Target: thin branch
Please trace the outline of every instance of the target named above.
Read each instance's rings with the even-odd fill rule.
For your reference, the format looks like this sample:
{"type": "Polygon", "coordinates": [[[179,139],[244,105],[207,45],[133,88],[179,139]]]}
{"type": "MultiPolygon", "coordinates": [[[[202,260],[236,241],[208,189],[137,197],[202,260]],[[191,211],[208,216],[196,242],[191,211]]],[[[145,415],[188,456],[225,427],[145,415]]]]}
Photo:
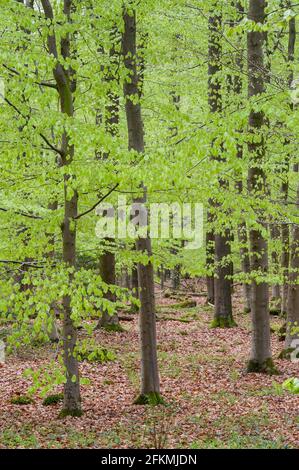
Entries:
{"type": "Polygon", "coordinates": [[[119,183],[118,183],[104,196],[95,204],[89,209],[84,212],[80,214],[75,217],[74,216],[74,220],[77,220],[93,211],[100,203],[108,197],[111,193],[115,191],[115,190],[119,185],[119,183]]]}

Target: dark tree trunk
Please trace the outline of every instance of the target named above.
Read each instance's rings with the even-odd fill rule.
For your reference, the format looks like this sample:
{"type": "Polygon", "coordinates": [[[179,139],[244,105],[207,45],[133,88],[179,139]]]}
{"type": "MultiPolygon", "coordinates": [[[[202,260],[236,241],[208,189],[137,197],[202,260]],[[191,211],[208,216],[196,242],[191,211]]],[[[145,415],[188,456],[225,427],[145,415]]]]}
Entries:
{"type": "MultiPolygon", "coordinates": [[[[251,304],[252,326],[252,341],[251,356],[247,368],[248,372],[254,372],[273,373],[275,370],[272,359],[270,336],[269,303],[269,291],[267,282],[256,282],[255,275],[267,275],[268,269],[267,241],[263,236],[261,229],[250,228],[251,266],[252,278],[252,299],[251,304]]],[[[250,165],[248,173],[248,189],[251,194],[261,198],[266,192],[266,179],[262,164],[265,158],[265,150],[262,133],[262,128],[265,122],[265,117],[262,111],[251,110],[249,117],[249,128],[253,134],[257,134],[261,137],[260,142],[249,142],[248,147],[250,155],[250,165]]],[[[265,33],[258,31],[250,31],[247,36],[248,58],[248,97],[251,99],[264,93],[265,88],[263,48],[265,43],[265,33]]],[[[265,20],[266,0],[250,0],[248,17],[250,21],[263,24],[265,20]]]]}
{"type": "MultiPolygon", "coordinates": [[[[115,265],[115,255],[113,251],[109,248],[105,248],[105,252],[101,255],[99,264],[102,281],[108,285],[112,285],[112,286],[116,284],[115,265]]],[[[118,331],[122,329],[119,324],[119,319],[116,313],[110,315],[106,308],[102,310],[102,315],[98,323],[97,328],[104,328],[110,330],[114,330],[118,331]]],[[[104,294],[104,298],[113,303],[116,301],[116,297],[114,293],[109,290],[104,294]]],[[[106,239],[106,243],[112,243],[114,240],[106,239]]]]}
{"type": "MultiPolygon", "coordinates": [[[[139,295],[141,307],[140,312],[141,368],[141,394],[136,400],[136,404],[157,404],[161,402],[157,354],[156,325],[154,287],[154,273],[151,261],[146,264],[138,263],[138,275],[139,295]]],[[[127,122],[129,146],[129,150],[134,150],[139,153],[144,153],[144,133],[140,102],[136,102],[136,96],[139,96],[137,65],[136,30],[136,12],[124,10],[123,17],[124,24],[123,41],[123,48],[124,62],[126,69],[130,72],[130,76],[125,80],[124,87],[124,93],[126,101],[125,105],[127,122]]],[[[152,255],[151,242],[149,235],[144,238],[138,238],[136,242],[136,250],[150,257],[152,255]]],[[[146,188],[142,185],[143,196],[135,201],[137,203],[145,204],[147,200],[146,188]]]]}
{"type": "MultiPolygon", "coordinates": [[[[232,269],[231,262],[228,261],[231,253],[230,242],[231,244],[231,235],[228,229],[219,230],[209,235],[211,239],[214,239],[215,245],[215,261],[214,292],[214,319],[212,323],[212,327],[228,327],[233,326],[231,291],[231,279],[232,269]]],[[[222,39],[221,35],[222,17],[218,12],[219,8],[218,2],[214,1],[211,6],[209,21],[209,57],[208,78],[209,106],[211,113],[220,114],[222,110],[221,85],[220,78],[222,55],[222,39]]],[[[224,178],[219,178],[219,185],[224,190],[228,187],[228,183],[224,178]]],[[[221,209],[217,201],[211,201],[217,211],[221,209]]],[[[222,155],[211,157],[220,161],[224,161],[222,155]]]]}

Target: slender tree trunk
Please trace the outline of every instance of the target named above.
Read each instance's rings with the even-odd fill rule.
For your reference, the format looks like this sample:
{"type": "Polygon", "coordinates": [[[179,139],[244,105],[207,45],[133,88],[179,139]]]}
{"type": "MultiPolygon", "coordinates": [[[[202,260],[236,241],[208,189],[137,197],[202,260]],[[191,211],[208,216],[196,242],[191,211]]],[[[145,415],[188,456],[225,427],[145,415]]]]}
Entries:
{"type": "MultiPolygon", "coordinates": [[[[246,279],[249,278],[250,272],[250,262],[248,241],[247,228],[245,219],[240,222],[237,230],[239,246],[242,273],[245,275],[246,279]]],[[[237,74],[229,80],[230,85],[229,90],[230,91],[231,88],[235,96],[240,98],[242,95],[243,85],[242,74],[244,67],[243,52],[242,48],[236,52],[235,65],[237,69],[237,74]]],[[[251,285],[246,280],[243,284],[244,312],[249,313],[251,309],[250,305],[251,299],[251,285]]],[[[231,22],[231,26],[233,27],[238,24],[243,20],[244,8],[239,0],[234,0],[233,5],[235,9],[236,20],[231,22]]],[[[237,177],[236,188],[237,192],[241,195],[243,194],[243,182],[242,171],[237,177]]],[[[244,154],[243,143],[237,143],[237,158],[243,161],[244,154]]],[[[242,36],[238,34],[238,49],[240,44],[242,44],[242,36]]],[[[242,130],[238,128],[239,135],[242,135],[242,130]]]]}
{"type": "MultiPolygon", "coordinates": [[[[299,224],[294,224],[292,228],[292,237],[291,256],[290,263],[289,286],[288,291],[287,314],[287,330],[285,344],[285,349],[298,347],[299,343],[299,224]],[[296,339],[298,342],[294,343],[296,339]]],[[[299,184],[298,182],[297,191],[297,210],[299,213],[299,184]]],[[[295,171],[299,177],[299,165],[295,165],[295,171]]]]}
{"type": "MultiPolygon", "coordinates": [[[[214,319],[212,323],[212,327],[229,327],[234,325],[232,314],[232,302],[231,283],[232,265],[228,260],[231,253],[231,235],[229,229],[224,229],[220,232],[219,228],[216,234],[214,230],[213,236],[215,243],[215,261],[216,265],[214,281],[214,319]]],[[[222,15],[218,12],[219,8],[218,2],[213,1],[211,7],[209,21],[209,64],[208,73],[209,103],[210,111],[215,114],[220,114],[222,110],[221,87],[220,78],[222,54],[221,35],[222,15]]],[[[228,187],[228,183],[224,178],[219,178],[219,186],[224,190],[228,187]]],[[[216,210],[221,210],[219,204],[213,201],[213,204],[216,210]]],[[[223,157],[220,155],[216,157],[211,157],[223,162],[223,157]]]]}
{"type": "MultiPolygon", "coordinates": [[[[251,304],[252,326],[252,339],[251,356],[247,368],[248,372],[254,372],[273,373],[275,370],[272,359],[270,336],[269,303],[269,290],[266,281],[258,282],[254,276],[252,282],[252,300],[251,304]]],[[[249,128],[252,134],[260,135],[260,141],[248,143],[248,148],[251,159],[248,174],[248,189],[252,196],[261,197],[266,193],[266,177],[262,165],[265,158],[265,150],[262,133],[262,128],[265,122],[265,117],[262,111],[251,110],[249,117],[249,128]]],[[[248,58],[248,96],[251,100],[265,92],[265,76],[266,70],[264,66],[263,49],[265,42],[265,33],[258,31],[250,31],[247,36],[248,58]]],[[[250,228],[251,269],[253,276],[267,275],[268,265],[267,242],[262,233],[261,229],[250,228]]],[[[266,0],[250,0],[248,17],[250,21],[263,24],[265,20],[266,0]]]]}
{"type": "MultiPolygon", "coordinates": [[[[242,271],[246,277],[250,275],[250,259],[248,245],[248,240],[246,222],[242,222],[238,228],[238,237],[240,248],[241,267],[242,271]]],[[[249,313],[251,310],[251,286],[249,282],[244,282],[243,285],[244,310],[245,313],[249,313]]]]}
{"type": "MultiPolygon", "coordinates": [[[[72,175],[67,169],[72,162],[74,157],[74,146],[70,142],[70,137],[65,130],[62,136],[62,142],[60,155],[61,159],[61,166],[65,167],[64,178],[64,219],[61,226],[63,243],[63,260],[68,271],[68,286],[71,291],[76,263],[76,218],[78,214],[78,194],[76,190],[72,188],[72,175]]],[[[64,385],[64,401],[61,416],[71,415],[72,416],[79,416],[82,414],[81,407],[81,403],[78,361],[74,353],[77,339],[77,332],[71,316],[72,312],[71,305],[71,292],[63,295],[63,337],[64,363],[66,371],[66,382],[64,385]]],[[[53,70],[53,75],[56,82],[60,100],[61,112],[69,117],[73,117],[74,113],[74,99],[73,94],[76,88],[76,83],[74,79],[74,72],[70,67],[66,69],[59,61],[58,47],[60,47],[62,57],[66,62],[71,56],[71,37],[68,33],[61,38],[59,46],[55,35],[49,35],[47,39],[49,54],[57,60],[53,70]]],[[[63,10],[66,24],[71,21],[71,16],[74,6],[72,0],[64,0],[64,6],[63,10]]],[[[51,23],[54,19],[54,15],[50,0],[41,0],[45,15],[51,23]]]]}
{"type": "MultiPolygon", "coordinates": [[[[280,285],[276,283],[272,285],[271,306],[271,313],[280,313],[281,309],[281,298],[280,285]]],[[[279,257],[275,247],[274,248],[271,254],[272,265],[272,269],[274,274],[278,274],[279,270],[279,257]]],[[[275,221],[270,229],[271,239],[276,244],[280,237],[280,230],[278,225],[275,221]]]]}
{"type": "MultiPolygon", "coordinates": [[[[209,274],[206,276],[207,292],[207,303],[214,305],[215,301],[214,280],[215,251],[215,237],[213,228],[209,228],[206,234],[206,268],[209,274]]],[[[207,218],[207,223],[212,224],[214,220],[214,217],[211,211],[208,211],[207,218]]],[[[209,202],[209,206],[213,205],[211,199],[209,202]]]]}
{"type": "MultiPolygon", "coordinates": [[[[59,342],[59,335],[56,318],[57,306],[57,302],[54,301],[50,306],[48,315],[50,330],[48,326],[48,332],[50,341],[54,343],[59,342]]],[[[55,258],[55,239],[53,234],[49,236],[49,240],[48,242],[51,248],[50,252],[48,253],[48,257],[50,262],[54,262],[55,258]]],[[[48,205],[49,210],[56,211],[58,207],[58,202],[54,201],[48,205]]]]}
{"type": "MultiPolygon", "coordinates": [[[[151,261],[146,264],[138,263],[138,274],[139,294],[141,306],[140,311],[140,330],[141,352],[141,394],[135,401],[136,404],[157,404],[162,402],[160,395],[160,386],[158,368],[157,351],[156,328],[154,287],[154,273],[151,261]]],[[[140,102],[136,102],[136,98],[139,94],[137,65],[136,30],[136,10],[132,11],[124,10],[123,17],[124,24],[123,41],[123,48],[124,62],[126,69],[131,73],[129,78],[125,79],[124,88],[124,93],[126,101],[125,105],[128,131],[129,150],[134,150],[139,153],[144,153],[144,133],[140,102]]],[[[150,257],[152,254],[151,241],[149,235],[144,238],[138,238],[136,241],[136,250],[150,257]]],[[[146,204],[147,200],[147,195],[146,188],[142,185],[143,197],[136,199],[136,203],[146,204]]]]}
{"type": "MultiPolygon", "coordinates": [[[[116,137],[119,132],[119,95],[118,97],[109,86],[107,95],[108,103],[105,110],[105,124],[106,132],[110,134],[112,137],[116,137]]],[[[101,256],[99,264],[102,280],[109,285],[116,285],[115,262],[115,254],[112,250],[106,249],[101,256]]],[[[107,83],[113,86],[113,82],[116,80],[114,68],[118,68],[119,54],[116,47],[118,40],[118,30],[115,26],[111,31],[112,46],[110,50],[110,63],[106,78],[107,83]]],[[[110,315],[107,310],[103,309],[101,317],[96,328],[103,328],[116,331],[122,331],[117,313],[110,315]]],[[[115,302],[116,300],[115,294],[108,290],[108,292],[104,294],[104,297],[111,302],[115,302]]],[[[110,154],[106,154],[99,157],[102,159],[107,159],[110,154]]],[[[111,244],[114,240],[106,239],[104,243],[111,244]]]]}
{"type": "MultiPolygon", "coordinates": [[[[288,224],[283,224],[281,228],[282,254],[281,259],[281,263],[283,275],[282,297],[281,310],[281,315],[285,315],[287,311],[288,287],[288,277],[290,257],[290,236],[288,224]]],[[[289,22],[288,51],[288,65],[292,67],[295,57],[296,33],[296,18],[291,18],[289,22]]],[[[289,155],[287,155],[286,163],[283,170],[282,175],[283,181],[281,185],[282,203],[287,204],[289,194],[289,184],[288,180],[289,164],[289,155]]],[[[293,81],[294,75],[292,68],[289,70],[289,87],[291,87],[293,81]]],[[[287,0],[286,4],[286,8],[291,8],[292,1],[287,0]]],[[[288,138],[285,142],[287,146],[289,143],[288,138]]],[[[293,111],[293,103],[289,106],[293,111]]]]}

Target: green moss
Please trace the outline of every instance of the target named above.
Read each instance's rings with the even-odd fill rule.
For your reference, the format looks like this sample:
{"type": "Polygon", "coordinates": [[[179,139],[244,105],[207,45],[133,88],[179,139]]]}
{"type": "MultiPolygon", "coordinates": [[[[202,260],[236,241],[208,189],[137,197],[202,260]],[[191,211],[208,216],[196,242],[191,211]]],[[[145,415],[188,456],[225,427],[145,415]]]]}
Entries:
{"type": "Polygon", "coordinates": [[[119,324],[108,324],[102,327],[105,331],[110,332],[125,332],[126,330],[119,324]]]}
{"type": "Polygon", "coordinates": [[[187,300],[174,304],[167,305],[167,308],[175,309],[179,309],[190,308],[196,307],[196,301],[190,300],[187,300]]]}
{"type": "Polygon", "coordinates": [[[56,394],[50,395],[45,398],[42,403],[45,406],[49,406],[54,405],[62,401],[63,401],[63,395],[62,393],[60,394],[56,394]]]}
{"type": "Polygon", "coordinates": [[[249,360],[249,361],[246,368],[246,372],[249,373],[263,373],[269,375],[278,375],[278,371],[273,362],[272,358],[268,358],[262,363],[259,362],[255,360],[249,360]]]}
{"type": "Polygon", "coordinates": [[[165,401],[164,400],[160,394],[156,392],[148,392],[150,393],[140,395],[134,400],[134,404],[137,405],[147,405],[154,406],[161,405],[165,405],[165,401]]]}
{"type": "Polygon", "coordinates": [[[18,405],[26,405],[34,403],[34,401],[32,398],[25,395],[19,395],[11,398],[10,402],[13,404],[18,405]]]}
{"type": "Polygon", "coordinates": [[[68,416],[73,417],[80,417],[83,415],[83,411],[80,409],[62,409],[58,416],[61,420],[62,419],[68,416]]]}
{"type": "Polygon", "coordinates": [[[216,317],[218,318],[214,318],[210,325],[210,328],[230,328],[238,326],[232,317],[216,317]]]}

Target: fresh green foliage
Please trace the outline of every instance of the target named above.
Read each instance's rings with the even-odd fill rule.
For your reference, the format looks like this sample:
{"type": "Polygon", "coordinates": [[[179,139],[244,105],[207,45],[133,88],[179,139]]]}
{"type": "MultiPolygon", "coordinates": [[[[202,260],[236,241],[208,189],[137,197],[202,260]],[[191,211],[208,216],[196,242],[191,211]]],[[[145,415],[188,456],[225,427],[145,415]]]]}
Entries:
{"type": "Polygon", "coordinates": [[[75,355],[78,359],[80,361],[98,362],[102,363],[116,360],[116,356],[114,352],[107,349],[101,347],[95,343],[95,341],[88,339],[82,341],[75,347],[75,355]]]}
{"type": "Polygon", "coordinates": [[[25,395],[16,395],[11,398],[10,402],[15,405],[26,405],[34,403],[33,399],[29,396],[25,395]]]}
{"type": "Polygon", "coordinates": [[[295,394],[299,394],[299,379],[294,377],[286,380],[283,384],[283,388],[288,391],[295,394]]]}

